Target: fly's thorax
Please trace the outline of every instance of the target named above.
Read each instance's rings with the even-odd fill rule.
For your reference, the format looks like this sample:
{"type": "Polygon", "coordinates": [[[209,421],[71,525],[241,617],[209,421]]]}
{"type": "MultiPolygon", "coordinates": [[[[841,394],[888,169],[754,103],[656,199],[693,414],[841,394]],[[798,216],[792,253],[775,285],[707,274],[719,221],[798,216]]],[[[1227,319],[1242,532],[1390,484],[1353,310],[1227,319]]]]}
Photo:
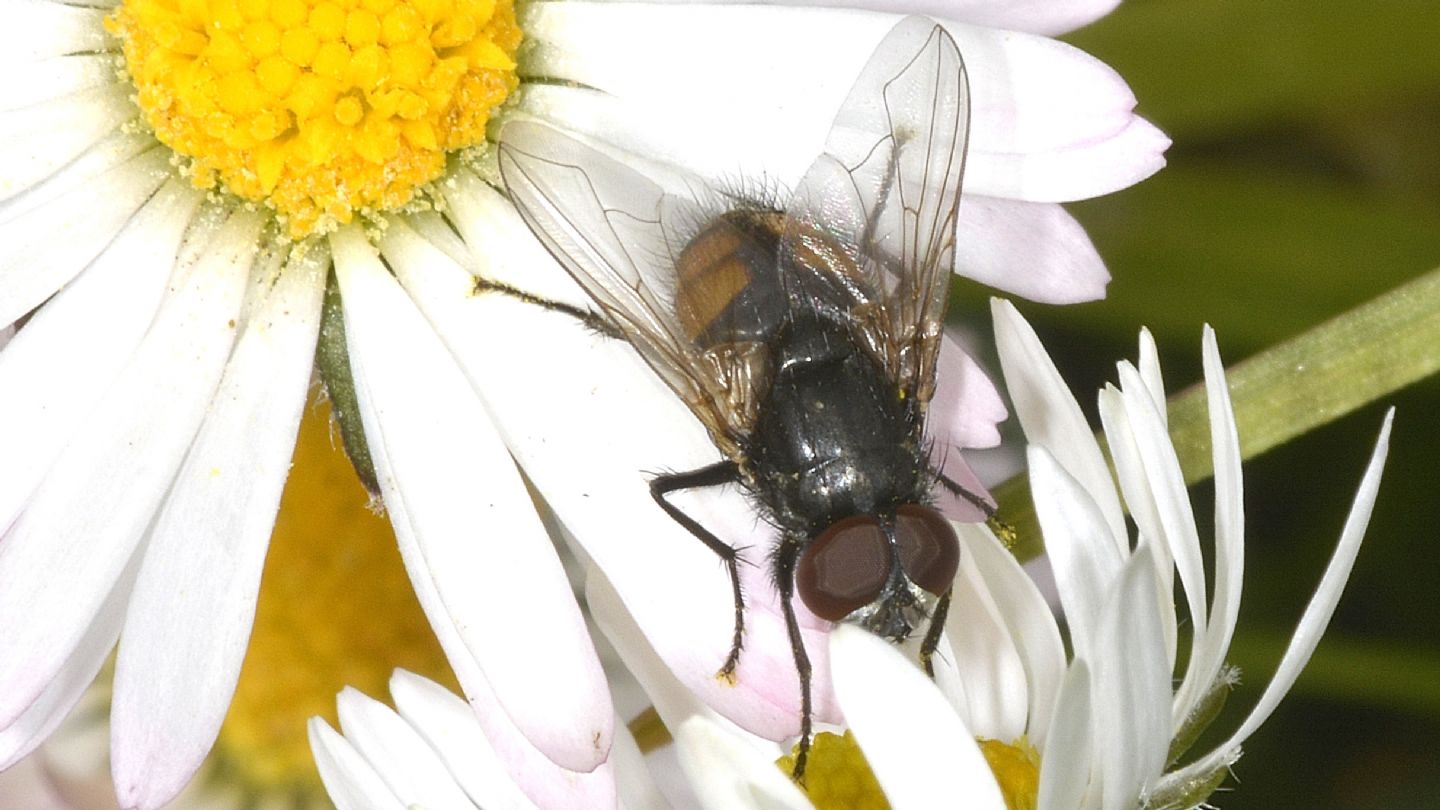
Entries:
{"type": "Polygon", "coordinates": [[[795,589],[811,612],[829,621],[854,623],[878,635],[897,641],[907,638],[932,613],[940,597],[949,591],[959,566],[959,542],[951,526],[933,507],[907,503],[888,515],[853,515],[838,521],[812,539],[801,552],[795,568],[795,589]]]}

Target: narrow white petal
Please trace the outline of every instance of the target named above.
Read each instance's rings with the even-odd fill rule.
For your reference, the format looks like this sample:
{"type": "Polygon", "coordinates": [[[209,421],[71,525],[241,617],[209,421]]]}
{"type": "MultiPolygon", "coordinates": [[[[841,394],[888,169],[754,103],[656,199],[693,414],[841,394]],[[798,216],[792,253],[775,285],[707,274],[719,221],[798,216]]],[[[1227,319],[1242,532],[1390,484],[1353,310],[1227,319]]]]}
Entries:
{"type": "Polygon", "coordinates": [[[620,806],[626,810],[667,810],[671,807],[649,769],[645,753],[640,750],[637,742],[621,717],[617,716],[614,742],[612,746],[611,759],[619,776],[617,780],[620,806]]]}
{"type": "Polygon", "coordinates": [[[49,475],[0,543],[0,724],[7,724],[34,699],[82,637],[137,546],[204,416],[234,339],[234,330],[259,227],[259,217],[241,212],[227,224],[165,305],[126,369],[58,459],[49,475]],[[55,581],[67,582],[66,589],[52,587],[55,581]]]}
{"type": "Polygon", "coordinates": [[[1153,175],[1165,165],[1164,153],[1172,141],[1151,123],[1138,116],[1129,116],[1125,127],[1109,137],[1054,150],[1011,153],[977,153],[967,162],[966,185],[981,193],[1036,202],[1068,202],[1104,195],[1130,186],[1153,175]]]}
{"type": "Polygon", "coordinates": [[[1051,723],[1050,718],[1065,670],[1066,657],[1058,626],[1042,594],[1008,550],[1004,548],[989,530],[980,525],[963,525],[957,528],[963,551],[971,559],[986,583],[1019,655],[1027,686],[1028,716],[1025,732],[1036,747],[1045,746],[1051,723]]]}
{"type": "Polygon", "coordinates": [[[92,88],[116,82],[116,71],[114,55],[104,53],[82,53],[39,60],[26,66],[24,70],[24,81],[7,82],[0,86],[0,111],[15,110],[92,88]]]}
{"type": "Polygon", "coordinates": [[[108,11],[81,7],[44,0],[10,0],[5,7],[6,24],[0,27],[0,63],[10,72],[18,65],[31,60],[67,54],[110,50],[115,44],[104,31],[103,20],[108,11]]]}
{"type": "Polygon", "coordinates": [[[1086,806],[1086,795],[1090,790],[1092,770],[1098,764],[1092,761],[1093,737],[1091,710],[1091,681],[1088,666],[1084,660],[1076,659],[1065,672],[1055,699],[1053,719],[1042,749],[1040,783],[1037,800],[1038,810],[1075,810],[1086,806]]]}
{"type": "Polygon", "coordinates": [[[1110,275],[1083,227],[1059,204],[1027,202],[967,193],[962,200],[957,226],[955,272],[1006,292],[1043,303],[1076,303],[1103,298],[1110,275]]]}
{"type": "Polygon", "coordinates": [[[891,806],[899,810],[935,807],[935,797],[946,796],[965,808],[1005,808],[1005,804],[989,766],[974,741],[974,737],[925,675],[887,642],[860,629],[843,624],[830,634],[836,695],[848,721],[891,806]]]}
{"type": "MultiPolygon", "coordinates": [[[[720,455],[694,416],[627,344],[597,335],[570,317],[493,293],[474,295],[472,276],[437,255],[422,270],[397,266],[396,273],[459,360],[489,408],[510,449],[561,520],[625,597],[647,637],[674,671],[711,706],[748,729],[779,740],[798,730],[798,681],[766,555],[776,537],[734,487],[702,489],[676,497],[687,513],[725,540],[742,548],[741,582],[746,591],[746,637],[736,687],[727,687],[714,677],[728,652],[734,613],[728,579],[716,556],[656,506],[647,484],[657,470],[689,470],[718,461],[720,455]],[[516,335],[524,335],[522,350],[515,350],[516,335]]],[[[446,190],[450,213],[487,277],[584,305],[585,297],[531,235],[510,203],[480,181],[458,182],[446,190]]],[[[816,718],[836,720],[829,689],[823,633],[829,627],[796,605],[816,674],[816,718]]]]}
{"type": "Polygon", "coordinates": [[[87,413],[120,372],[155,317],[177,257],[184,231],[202,196],[176,180],[154,197],[96,262],[37,311],[21,334],[0,353],[0,390],[12,393],[0,399],[0,442],[9,463],[0,466],[0,527],[9,525],[87,413]]]}
{"type": "MultiPolygon", "coordinates": [[[[538,3],[526,14],[526,29],[540,45],[529,67],[543,77],[567,80],[605,92],[577,102],[578,93],[541,91],[550,98],[527,100],[527,108],[581,131],[603,131],[619,146],[714,177],[733,176],[739,170],[794,182],[819,152],[836,111],[870,52],[901,17],[886,13],[787,6],[745,7],[714,5],[657,6],[618,3],[538,3]],[[710,76],[658,75],[640,65],[719,61],[729,67],[710,76]],[[615,60],[602,43],[638,37],[647,44],[646,60],[615,60]],[[826,31],[827,49],[800,52],[792,44],[811,36],[818,26],[826,31]],[[734,40],[748,42],[752,57],[736,61],[725,51],[734,40]]],[[[1084,181],[1112,186],[1125,150],[1102,148],[1133,123],[1134,95],[1114,71],[1073,47],[1046,38],[946,22],[965,57],[973,100],[967,188],[976,193],[1017,197],[1010,189],[1064,187],[1083,196],[1084,181]],[[1033,156],[1062,177],[1048,184],[1015,155],[1033,156]],[[1079,159],[1106,158],[1088,172],[1079,159]]]]}
{"type": "Polygon", "coordinates": [[[1172,733],[1170,673],[1166,659],[1161,628],[1152,610],[1157,598],[1149,548],[1142,545],[1128,561],[1102,612],[1092,660],[1094,675],[1092,694],[1094,712],[1095,750],[1101,753],[1099,773],[1103,781],[1103,806],[1108,810],[1134,810],[1144,789],[1163,772],[1172,733]]]}
{"type": "Polygon", "coordinates": [[[418,805],[429,810],[474,810],[475,806],[451,777],[441,758],[409,724],[391,708],[351,687],[346,687],[337,697],[337,708],[342,732],[346,738],[371,765],[394,793],[408,807],[418,805]]]}
{"type": "Polygon", "coordinates": [[[45,300],[95,258],[171,174],[164,151],[155,148],[95,178],[93,186],[77,188],[0,223],[0,243],[7,247],[0,259],[0,323],[9,324],[45,300]]]}
{"type": "Polygon", "coordinates": [[[107,173],[146,152],[153,151],[151,167],[165,177],[174,177],[174,172],[167,164],[171,153],[149,134],[128,132],[121,128],[106,137],[72,161],[33,187],[0,203],[0,222],[8,222],[70,192],[82,191],[94,194],[98,183],[115,182],[114,177],[102,179],[107,173]]]}
{"type": "MultiPolygon", "coordinates": [[[[433,623],[452,622],[506,710],[529,739],[561,767],[586,772],[603,762],[609,750],[613,716],[603,675],[563,569],[518,472],[483,405],[446,348],[375,255],[357,227],[334,236],[337,274],[345,304],[348,345],[367,437],[386,502],[411,578],[432,580],[439,602],[421,600],[433,623]],[[537,638],[546,640],[547,652],[542,658],[525,654],[537,638]],[[516,606],[523,607],[523,620],[516,620],[516,606]]],[[[416,249],[387,248],[387,258],[397,266],[426,258],[416,249]]]]}
{"type": "Polygon", "coordinates": [[[1030,326],[1008,301],[992,299],[992,312],[997,348],[1011,401],[1029,444],[1044,446],[1059,463],[1085,490],[1103,515],[1112,546],[1121,553],[1128,550],[1127,533],[1119,499],[1105,459],[1078,404],[1030,326]]]}
{"type": "Polygon", "coordinates": [[[425,740],[445,764],[451,775],[476,806],[488,810],[528,809],[536,806],[518,787],[491,745],[470,706],[461,698],[433,681],[403,670],[396,670],[390,682],[391,693],[398,711],[425,740]]]}
{"type": "Polygon", "coordinates": [[[1136,364],[1140,377],[1155,403],[1162,418],[1168,425],[1168,415],[1166,407],[1166,394],[1155,341],[1149,329],[1141,326],[1138,343],[1138,355],[1136,364]]]}
{"type": "Polygon", "coordinates": [[[1176,721],[1184,718],[1218,675],[1237,624],[1244,570],[1244,527],[1243,478],[1238,433],[1223,366],[1213,330],[1207,326],[1204,331],[1204,368],[1208,410],[1210,417],[1215,496],[1214,595],[1207,638],[1198,652],[1201,663],[1197,665],[1195,691],[1189,705],[1176,705],[1176,721]]]}
{"type": "Polygon", "coordinates": [[[1031,445],[1028,450],[1031,491],[1069,629],[1076,657],[1088,658],[1096,642],[1102,610],[1121,574],[1123,559],[1109,535],[1104,521],[1089,494],[1055,460],[1043,447],[1031,445]]]}
{"type": "Polygon", "coordinates": [[[325,250],[316,249],[278,274],[261,273],[269,291],[259,309],[247,318],[206,418],[180,470],[152,530],[127,617],[116,668],[112,722],[112,770],[122,806],[149,810],[167,803],[181,790],[208,754],[228,709],[249,639],[264,558],[290,462],[310,376],[328,260],[325,250]]]}
{"type": "Polygon", "coordinates": [[[1155,609],[1165,636],[1167,659],[1172,672],[1175,664],[1178,642],[1178,623],[1174,601],[1174,559],[1165,540],[1165,532],[1157,511],[1156,504],[1129,418],[1125,400],[1118,388],[1107,384],[1098,395],[1098,408],[1119,484],[1139,534],[1138,543],[1148,545],[1155,563],[1158,603],[1155,609]]]}
{"type": "Polygon", "coordinates": [[[962,555],[960,576],[952,593],[952,601],[945,630],[953,652],[953,664],[961,681],[968,706],[962,714],[971,733],[977,737],[1010,741],[1025,733],[1029,705],[1026,673],[1010,632],[1001,615],[998,596],[991,592],[972,555],[962,555]]]}
{"type": "Polygon", "coordinates": [[[123,84],[96,86],[21,109],[0,111],[0,153],[6,157],[0,163],[0,200],[8,199],[46,178],[135,115],[136,111],[123,84]]]}
{"type": "Polygon", "coordinates": [[[810,808],[809,802],[774,764],[775,746],[743,733],[699,701],[691,691],[678,681],[647,640],[612,584],[597,570],[591,569],[586,576],[586,595],[596,621],[654,703],[655,709],[676,740],[679,761],[694,792],[705,807],[721,810],[732,807],[810,808]]]}
{"type": "Polygon", "coordinates": [[[1340,539],[1313,597],[1307,607],[1273,677],[1250,714],[1232,736],[1206,756],[1167,777],[1167,781],[1180,782],[1199,774],[1209,773],[1228,760],[1231,754],[1267,719],[1296,680],[1316,648],[1338,603],[1358,552],[1371,515],[1387,456],[1394,413],[1392,408],[1386,415],[1377,442],[1345,523],[1340,539]]]}
{"type": "Polygon", "coordinates": [[[376,771],[350,743],[320,718],[310,718],[307,728],[311,747],[319,773],[331,799],[339,810],[406,810],[405,805],[396,797],[376,771]]]}

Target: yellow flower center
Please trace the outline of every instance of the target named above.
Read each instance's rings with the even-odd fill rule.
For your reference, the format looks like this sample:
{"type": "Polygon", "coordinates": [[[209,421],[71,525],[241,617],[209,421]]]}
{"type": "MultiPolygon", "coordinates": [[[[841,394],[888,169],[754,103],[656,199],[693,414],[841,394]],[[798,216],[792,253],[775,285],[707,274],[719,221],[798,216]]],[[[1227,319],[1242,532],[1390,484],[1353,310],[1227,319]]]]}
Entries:
{"type": "Polygon", "coordinates": [[[992,770],[999,785],[1008,810],[1036,810],[1038,799],[1040,756],[1038,752],[1023,735],[1013,743],[1008,744],[995,740],[978,740],[981,750],[992,770]]]}
{"type": "Polygon", "coordinates": [[[411,590],[388,522],[365,509],[368,498],[343,454],[332,445],[328,430],[328,409],[307,408],[264,571],[253,632],[237,690],[215,748],[211,779],[217,788],[238,788],[257,798],[281,796],[325,797],[307,743],[306,720],[315,714],[335,724],[335,695],[347,683],[372,696],[385,698],[392,669],[402,666],[457,689],[453,676],[411,590]]]}
{"type": "Polygon", "coordinates": [[[126,65],[145,119],[157,138],[185,158],[194,184],[201,189],[221,185],[237,196],[272,207],[296,239],[349,222],[357,212],[389,211],[410,203],[419,189],[442,174],[448,152],[483,143],[491,113],[518,86],[514,57],[522,37],[510,0],[126,0],[106,22],[108,30],[122,39],[126,65]]]}

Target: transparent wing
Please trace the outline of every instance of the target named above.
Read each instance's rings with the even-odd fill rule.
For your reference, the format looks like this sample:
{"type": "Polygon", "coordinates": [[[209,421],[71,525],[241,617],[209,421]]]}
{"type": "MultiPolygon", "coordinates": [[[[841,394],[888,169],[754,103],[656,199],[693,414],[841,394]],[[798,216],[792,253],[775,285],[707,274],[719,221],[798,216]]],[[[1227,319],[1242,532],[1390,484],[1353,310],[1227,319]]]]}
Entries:
{"type": "Polygon", "coordinates": [[[666,192],[644,175],[604,154],[543,124],[514,120],[503,129],[498,157],[501,173],[519,212],[541,241],[652,368],[690,406],[724,452],[731,453],[736,439],[748,430],[753,368],[744,352],[706,352],[696,345],[685,329],[675,305],[675,256],[685,245],[688,231],[707,217],[698,204],[666,192]]]}
{"type": "Polygon", "coordinates": [[[967,145],[970,104],[968,82],[960,52],[949,34],[932,20],[908,16],[884,38],[861,73],[835,118],[824,153],[810,168],[787,206],[788,225],[782,250],[789,259],[824,251],[844,253],[849,261],[837,263],[854,277],[843,282],[855,301],[850,314],[905,391],[923,403],[931,398],[954,251],[956,220],[967,145]]]}

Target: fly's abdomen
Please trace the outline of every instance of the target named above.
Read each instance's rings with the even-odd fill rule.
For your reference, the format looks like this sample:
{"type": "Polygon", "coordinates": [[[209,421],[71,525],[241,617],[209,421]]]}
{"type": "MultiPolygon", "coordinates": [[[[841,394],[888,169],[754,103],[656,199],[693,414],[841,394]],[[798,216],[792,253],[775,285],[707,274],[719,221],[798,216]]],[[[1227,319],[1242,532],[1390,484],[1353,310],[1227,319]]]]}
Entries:
{"type": "Polygon", "coordinates": [[[786,302],[780,286],[777,262],[778,228],[784,217],[780,212],[742,209],[731,211],[715,219],[686,244],[676,262],[677,284],[675,299],[677,315],[688,339],[705,349],[723,343],[768,340],[785,318],[786,302]]]}

